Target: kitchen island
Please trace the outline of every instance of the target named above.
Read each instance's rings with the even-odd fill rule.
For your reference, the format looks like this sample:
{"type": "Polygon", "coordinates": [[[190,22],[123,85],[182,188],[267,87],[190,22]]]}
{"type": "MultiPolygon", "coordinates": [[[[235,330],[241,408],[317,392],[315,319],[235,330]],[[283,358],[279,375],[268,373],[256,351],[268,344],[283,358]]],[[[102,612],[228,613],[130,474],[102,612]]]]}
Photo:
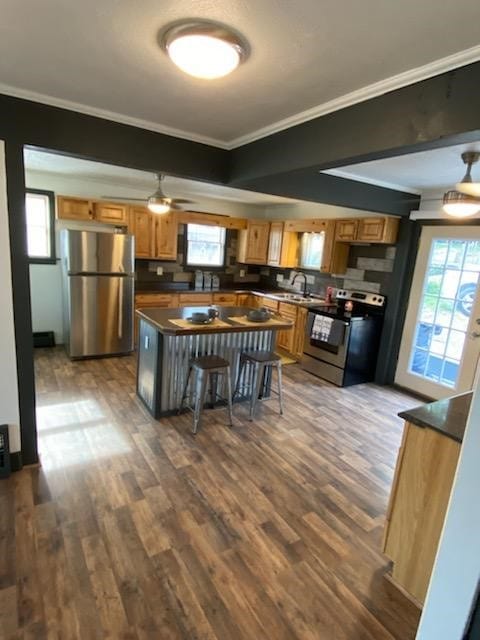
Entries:
{"type": "MultiPolygon", "coordinates": [[[[218,318],[209,325],[198,325],[190,324],[188,319],[194,312],[207,311],[208,307],[196,307],[146,308],[135,311],[140,320],[138,348],[137,393],[151,414],[156,418],[175,413],[179,408],[190,360],[201,355],[215,354],[229,361],[232,374],[232,386],[235,386],[239,368],[240,354],[246,350],[273,350],[275,331],[292,329],[292,321],[276,316],[264,323],[247,322],[246,315],[251,309],[247,307],[218,307],[218,318]]],[[[264,393],[268,394],[270,381],[266,379],[264,393]]],[[[225,395],[224,389],[219,392],[225,395]]]]}
{"type": "Polygon", "coordinates": [[[472,396],[471,391],[463,394],[422,405],[399,414],[406,422],[401,446],[399,451],[386,522],[383,551],[393,562],[390,579],[405,592],[410,595],[417,604],[423,605],[449,500],[472,396]]]}

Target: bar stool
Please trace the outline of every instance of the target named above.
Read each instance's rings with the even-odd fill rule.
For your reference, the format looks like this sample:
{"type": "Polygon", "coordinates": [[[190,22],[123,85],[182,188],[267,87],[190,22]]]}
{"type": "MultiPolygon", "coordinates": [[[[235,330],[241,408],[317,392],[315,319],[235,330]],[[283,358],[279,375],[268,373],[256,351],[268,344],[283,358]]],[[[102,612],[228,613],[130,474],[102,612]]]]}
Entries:
{"type": "Polygon", "coordinates": [[[234,398],[239,389],[241,377],[245,365],[250,365],[252,369],[252,373],[249,385],[251,393],[249,419],[253,420],[256,404],[259,397],[263,397],[267,381],[266,375],[276,366],[278,389],[277,394],[279,398],[280,415],[283,415],[282,371],[282,364],[281,357],[272,351],[246,351],[241,354],[239,371],[234,396],[234,398]]]}
{"type": "Polygon", "coordinates": [[[218,375],[226,375],[227,397],[230,426],[233,426],[232,407],[231,372],[229,361],[215,355],[208,355],[195,358],[190,361],[188,374],[183,391],[181,402],[177,413],[179,414],[182,410],[187,393],[189,383],[192,372],[194,376],[195,397],[194,406],[187,405],[187,408],[194,412],[193,435],[197,433],[201,412],[206,399],[207,384],[210,380],[210,401],[212,409],[217,398],[225,399],[217,393],[218,375]]]}

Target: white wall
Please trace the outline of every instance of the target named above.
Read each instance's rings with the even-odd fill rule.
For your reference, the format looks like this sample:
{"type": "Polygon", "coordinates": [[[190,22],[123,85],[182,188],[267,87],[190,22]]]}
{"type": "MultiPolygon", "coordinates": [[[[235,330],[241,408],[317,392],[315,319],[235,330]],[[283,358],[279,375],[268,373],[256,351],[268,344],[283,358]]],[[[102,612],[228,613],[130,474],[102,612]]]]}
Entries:
{"type": "Polygon", "coordinates": [[[0,334],[0,424],[9,424],[10,450],[15,452],[20,450],[19,408],[15,342],[14,331],[13,308],[8,215],[6,191],[5,156],[4,142],[0,140],[0,325],[1,329],[0,334]]]}
{"type": "Polygon", "coordinates": [[[480,466],[479,462],[480,444],[480,377],[477,377],[473,399],[462,446],[461,453],[445,522],[426,600],[416,640],[459,640],[463,637],[475,596],[480,574],[480,466]]]}

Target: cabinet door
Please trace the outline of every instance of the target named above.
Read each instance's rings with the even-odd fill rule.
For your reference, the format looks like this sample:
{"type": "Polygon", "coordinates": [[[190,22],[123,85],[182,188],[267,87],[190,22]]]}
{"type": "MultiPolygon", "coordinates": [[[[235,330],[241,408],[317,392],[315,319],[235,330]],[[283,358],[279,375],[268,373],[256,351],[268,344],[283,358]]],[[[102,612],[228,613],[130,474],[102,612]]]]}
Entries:
{"type": "Polygon", "coordinates": [[[94,214],[92,201],[87,199],[74,198],[59,196],[57,199],[57,217],[60,219],[67,219],[89,221],[94,219],[94,214]]]}
{"type": "Polygon", "coordinates": [[[178,241],[177,234],[177,222],[176,213],[172,212],[164,215],[160,215],[152,214],[154,233],[154,257],[164,260],[177,260],[177,245],[178,241]]]}
{"type": "Polygon", "coordinates": [[[237,294],[236,297],[236,306],[246,307],[250,307],[253,306],[251,299],[252,297],[254,297],[249,294],[237,294]]]}
{"type": "Polygon", "coordinates": [[[304,341],[305,337],[306,323],[307,319],[308,309],[304,307],[298,307],[297,312],[297,318],[294,331],[295,334],[294,339],[294,354],[297,359],[301,359],[303,352],[304,341]]]}
{"type": "Polygon", "coordinates": [[[282,241],[284,223],[280,222],[272,222],[270,226],[268,252],[267,264],[273,266],[280,266],[281,259],[282,241]]]}
{"type": "Polygon", "coordinates": [[[98,222],[109,223],[124,225],[128,224],[128,211],[127,206],[114,203],[104,202],[96,202],[94,205],[94,210],[95,218],[98,222]]]}
{"type": "Polygon", "coordinates": [[[385,218],[366,218],[359,221],[357,240],[367,242],[380,242],[383,240],[385,227],[385,218]]]}
{"type": "Polygon", "coordinates": [[[278,312],[278,305],[279,305],[278,301],[272,300],[269,298],[265,297],[261,298],[261,306],[268,309],[273,312],[276,313],[278,312]]]}
{"type": "Polygon", "coordinates": [[[263,221],[249,221],[247,232],[247,241],[245,261],[249,263],[262,264],[267,264],[267,259],[269,236],[270,223],[263,221]]]}
{"type": "Polygon", "coordinates": [[[281,330],[277,332],[277,346],[291,354],[294,354],[295,348],[295,328],[297,317],[297,306],[285,303],[280,303],[278,313],[284,318],[293,322],[294,326],[290,329],[281,330]]]}
{"type": "Polygon", "coordinates": [[[204,293],[180,293],[178,296],[180,306],[207,306],[213,303],[212,302],[213,298],[211,293],[206,292],[204,293]]]}
{"type": "Polygon", "coordinates": [[[357,239],[358,219],[342,219],[336,221],[335,239],[338,241],[354,241],[357,239]]]}
{"type": "Polygon", "coordinates": [[[146,208],[136,207],[132,207],[130,211],[130,216],[132,231],[135,236],[135,254],[137,258],[148,258],[152,256],[152,215],[146,208]]]}

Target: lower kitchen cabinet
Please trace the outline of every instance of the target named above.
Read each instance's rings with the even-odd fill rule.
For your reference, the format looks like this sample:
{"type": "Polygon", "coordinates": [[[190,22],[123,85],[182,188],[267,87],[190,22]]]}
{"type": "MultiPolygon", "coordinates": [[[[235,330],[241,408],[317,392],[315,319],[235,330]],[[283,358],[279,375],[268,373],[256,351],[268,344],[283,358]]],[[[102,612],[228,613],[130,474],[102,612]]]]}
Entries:
{"type": "Polygon", "coordinates": [[[223,306],[236,306],[237,302],[237,294],[233,293],[225,293],[213,292],[213,304],[223,306]]]}
{"type": "MultiPolygon", "coordinates": [[[[177,294],[153,293],[141,293],[135,294],[135,310],[142,308],[150,308],[154,307],[171,308],[179,306],[179,302],[177,294]]],[[[138,338],[139,319],[135,313],[134,324],[134,336],[135,344],[137,344],[138,338]]]]}
{"type": "Polygon", "coordinates": [[[295,338],[297,318],[297,307],[298,306],[281,302],[279,305],[278,312],[280,316],[293,322],[295,324],[291,329],[283,330],[277,332],[277,347],[282,349],[290,354],[294,355],[295,349],[295,338]]]}
{"type": "Polygon", "coordinates": [[[302,358],[303,352],[308,311],[308,308],[304,307],[298,307],[297,312],[297,317],[294,332],[294,349],[293,354],[295,359],[299,360],[302,358]]]}

